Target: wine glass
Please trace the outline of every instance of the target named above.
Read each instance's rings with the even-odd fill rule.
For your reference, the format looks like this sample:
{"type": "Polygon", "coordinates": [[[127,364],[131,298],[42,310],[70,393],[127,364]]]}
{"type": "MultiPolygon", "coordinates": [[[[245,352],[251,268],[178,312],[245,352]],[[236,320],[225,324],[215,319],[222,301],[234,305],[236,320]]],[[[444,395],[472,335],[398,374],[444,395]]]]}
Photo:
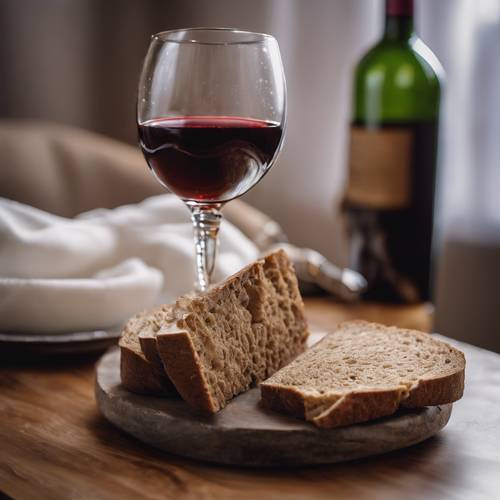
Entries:
{"type": "Polygon", "coordinates": [[[262,178],[274,163],[281,147],[284,133],[286,105],[285,79],[277,40],[270,35],[225,28],[194,28],[161,32],[153,36],[145,59],[139,84],[137,114],[140,145],[149,166],[159,182],[182,199],[190,210],[193,225],[196,254],[196,290],[201,293],[208,289],[216,258],[217,238],[221,217],[220,209],[227,202],[244,194],[262,178]]]}

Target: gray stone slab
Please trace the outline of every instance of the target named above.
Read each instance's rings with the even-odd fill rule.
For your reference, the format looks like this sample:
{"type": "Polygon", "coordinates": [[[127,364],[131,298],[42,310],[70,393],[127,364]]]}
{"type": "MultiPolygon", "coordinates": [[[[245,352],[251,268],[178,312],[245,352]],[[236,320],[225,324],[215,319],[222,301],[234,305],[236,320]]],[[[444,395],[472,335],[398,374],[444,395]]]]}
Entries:
{"type": "Polygon", "coordinates": [[[129,392],[120,385],[118,349],[113,348],[98,362],[96,382],[96,399],[101,412],[113,424],[142,441],[155,447],[182,456],[222,464],[242,466],[292,466],[334,463],[384,453],[413,445],[431,437],[445,426],[451,414],[452,405],[447,405],[402,411],[393,416],[362,424],[328,430],[319,429],[306,422],[261,408],[259,404],[260,390],[253,389],[233,399],[222,411],[211,417],[198,416],[183,400],[140,396],[129,392]]]}

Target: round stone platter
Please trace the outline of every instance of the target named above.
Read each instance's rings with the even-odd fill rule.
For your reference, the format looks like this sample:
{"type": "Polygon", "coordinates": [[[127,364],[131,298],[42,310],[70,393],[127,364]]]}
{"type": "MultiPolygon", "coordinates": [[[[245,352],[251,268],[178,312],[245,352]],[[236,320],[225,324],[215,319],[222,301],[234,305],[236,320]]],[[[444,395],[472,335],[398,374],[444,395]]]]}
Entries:
{"type": "Polygon", "coordinates": [[[260,390],[255,388],[234,398],[225,408],[212,417],[198,416],[183,400],[141,396],[129,392],[120,385],[119,362],[119,349],[113,348],[102,357],[97,366],[96,389],[97,404],[105,417],[116,426],[147,444],[177,455],[209,462],[237,466],[267,467],[274,466],[299,466],[340,462],[383,453],[403,448],[423,441],[434,435],[446,425],[451,414],[452,404],[401,411],[393,416],[362,424],[328,430],[315,428],[312,424],[265,409],[259,405],[260,390]]]}

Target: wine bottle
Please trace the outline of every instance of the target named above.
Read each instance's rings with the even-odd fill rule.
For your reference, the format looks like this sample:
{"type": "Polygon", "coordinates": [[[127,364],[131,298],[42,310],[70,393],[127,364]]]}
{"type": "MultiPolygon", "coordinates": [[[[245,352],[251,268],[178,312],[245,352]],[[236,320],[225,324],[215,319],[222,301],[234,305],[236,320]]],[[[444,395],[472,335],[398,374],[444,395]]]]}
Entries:
{"type": "Polygon", "coordinates": [[[364,299],[394,303],[411,303],[431,300],[431,254],[436,176],[438,121],[441,88],[440,81],[444,73],[436,57],[414,32],[413,0],[386,0],[385,30],[381,40],[364,55],[356,67],[354,88],[347,182],[342,207],[345,217],[350,253],[351,266],[366,277],[368,284],[364,299]]]}

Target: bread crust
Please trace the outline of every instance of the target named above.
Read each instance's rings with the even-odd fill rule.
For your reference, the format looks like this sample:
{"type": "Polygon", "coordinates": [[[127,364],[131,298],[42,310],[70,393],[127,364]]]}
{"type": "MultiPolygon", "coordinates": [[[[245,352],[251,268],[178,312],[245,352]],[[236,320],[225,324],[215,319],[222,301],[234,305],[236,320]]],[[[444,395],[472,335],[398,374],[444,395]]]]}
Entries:
{"type": "Polygon", "coordinates": [[[401,402],[401,406],[407,408],[416,408],[426,406],[434,406],[442,404],[451,403],[458,400],[463,396],[465,376],[465,357],[464,360],[464,369],[457,372],[451,372],[440,377],[422,378],[416,386],[411,389],[408,397],[401,402]]]}
{"type": "Polygon", "coordinates": [[[293,415],[299,418],[305,418],[305,402],[301,393],[292,387],[283,387],[271,384],[262,383],[260,386],[261,392],[261,405],[265,408],[293,415]]]}
{"type": "Polygon", "coordinates": [[[349,425],[353,423],[364,422],[374,419],[390,415],[396,412],[407,391],[406,387],[400,387],[393,390],[384,390],[361,392],[351,392],[340,397],[339,400],[329,407],[322,413],[318,416],[311,419],[316,426],[324,428],[330,428],[349,425]]]}

